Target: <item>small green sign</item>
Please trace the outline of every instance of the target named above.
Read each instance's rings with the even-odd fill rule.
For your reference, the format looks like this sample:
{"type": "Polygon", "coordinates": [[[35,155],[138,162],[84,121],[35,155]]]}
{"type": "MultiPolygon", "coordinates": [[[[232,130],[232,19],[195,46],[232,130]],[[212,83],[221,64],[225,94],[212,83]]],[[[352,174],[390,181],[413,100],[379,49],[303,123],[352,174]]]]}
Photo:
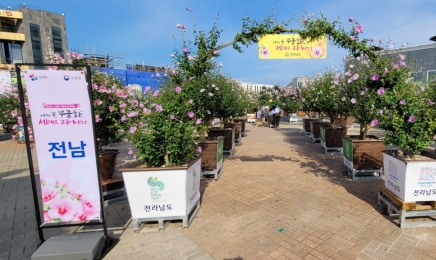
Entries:
{"type": "Polygon", "coordinates": [[[351,162],[353,162],[353,148],[352,143],[349,139],[343,138],[343,154],[346,159],[351,162]]]}
{"type": "Polygon", "coordinates": [[[217,149],[218,149],[217,154],[217,162],[220,162],[222,160],[223,156],[224,139],[225,138],[223,138],[218,142],[217,149]]]}
{"type": "Polygon", "coordinates": [[[321,141],[325,143],[326,142],[326,138],[325,129],[324,127],[320,127],[320,135],[321,141]]]}

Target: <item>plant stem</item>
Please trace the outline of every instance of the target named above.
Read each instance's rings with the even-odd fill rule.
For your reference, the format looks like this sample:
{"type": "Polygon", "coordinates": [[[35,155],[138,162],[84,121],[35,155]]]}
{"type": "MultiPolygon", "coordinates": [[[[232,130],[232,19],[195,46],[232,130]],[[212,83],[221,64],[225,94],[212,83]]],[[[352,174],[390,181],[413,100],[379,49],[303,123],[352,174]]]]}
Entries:
{"type": "Polygon", "coordinates": [[[361,128],[361,138],[359,139],[364,140],[365,140],[367,136],[367,134],[370,128],[371,128],[370,124],[366,124],[364,127],[363,132],[362,131],[362,125],[361,128]]]}

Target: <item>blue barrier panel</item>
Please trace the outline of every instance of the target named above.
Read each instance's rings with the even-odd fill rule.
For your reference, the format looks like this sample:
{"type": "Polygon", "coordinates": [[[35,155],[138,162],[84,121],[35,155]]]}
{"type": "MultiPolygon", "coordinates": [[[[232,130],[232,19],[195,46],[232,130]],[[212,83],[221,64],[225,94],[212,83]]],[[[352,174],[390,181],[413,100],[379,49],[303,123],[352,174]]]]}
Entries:
{"type": "Polygon", "coordinates": [[[104,68],[94,67],[93,69],[104,72],[108,74],[112,74],[122,82],[124,86],[136,84],[141,86],[144,92],[146,86],[150,86],[153,91],[160,89],[161,82],[165,80],[161,72],[159,78],[155,72],[147,72],[127,70],[118,69],[104,68]]]}
{"type": "Polygon", "coordinates": [[[111,73],[118,79],[122,82],[125,87],[127,84],[127,75],[126,70],[117,69],[103,68],[97,68],[95,69],[104,72],[105,72],[110,75],[111,73]]]}
{"type": "Polygon", "coordinates": [[[153,91],[159,89],[160,89],[160,84],[164,79],[162,74],[162,72],[160,77],[156,77],[156,72],[149,72],[133,71],[127,70],[126,74],[127,76],[127,84],[136,84],[142,86],[143,90],[144,90],[146,86],[150,86],[151,87],[153,91]]]}

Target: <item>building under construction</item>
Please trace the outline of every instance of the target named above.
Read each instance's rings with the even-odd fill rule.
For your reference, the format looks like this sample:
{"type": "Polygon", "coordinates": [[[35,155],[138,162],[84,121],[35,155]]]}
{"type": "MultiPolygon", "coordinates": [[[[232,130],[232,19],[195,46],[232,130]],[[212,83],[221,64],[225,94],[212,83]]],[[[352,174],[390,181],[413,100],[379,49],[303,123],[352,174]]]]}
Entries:
{"type": "Polygon", "coordinates": [[[94,67],[113,69],[129,70],[147,72],[164,73],[164,67],[159,67],[151,66],[143,64],[126,64],[123,54],[117,54],[114,50],[112,53],[105,50],[99,50],[92,46],[88,45],[83,47],[79,47],[76,51],[82,55],[86,63],[94,67]]]}

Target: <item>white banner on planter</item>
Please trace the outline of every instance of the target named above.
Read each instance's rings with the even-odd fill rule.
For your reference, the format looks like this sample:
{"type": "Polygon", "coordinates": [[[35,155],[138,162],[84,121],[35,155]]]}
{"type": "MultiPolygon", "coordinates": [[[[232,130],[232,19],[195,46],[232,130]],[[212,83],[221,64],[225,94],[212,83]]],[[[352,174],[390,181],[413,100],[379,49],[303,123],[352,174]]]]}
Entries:
{"type": "Polygon", "coordinates": [[[101,215],[99,186],[95,152],[95,143],[93,135],[92,116],[85,72],[75,71],[29,70],[23,72],[27,90],[38,160],[45,223],[54,223],[76,221],[101,220],[101,215]]]}
{"type": "Polygon", "coordinates": [[[436,200],[436,161],[409,161],[406,165],[404,162],[386,154],[383,154],[384,158],[385,187],[403,201],[432,201],[436,200]]]}
{"type": "Polygon", "coordinates": [[[200,190],[201,168],[201,162],[199,159],[193,166],[188,169],[186,176],[187,189],[186,192],[186,209],[188,213],[193,208],[200,197],[200,190]]]}
{"type": "Polygon", "coordinates": [[[353,170],[353,162],[349,161],[347,158],[346,159],[344,155],[344,165],[350,169],[351,170],[353,170]]]}
{"type": "Polygon", "coordinates": [[[201,160],[199,160],[186,170],[161,170],[133,171],[123,172],[123,177],[132,214],[132,218],[136,219],[145,218],[174,217],[181,217],[187,215],[191,210],[200,197],[200,186],[201,160]]]}
{"type": "Polygon", "coordinates": [[[11,74],[9,71],[4,71],[0,70],[0,95],[6,92],[10,92],[12,91],[11,74]]]}

